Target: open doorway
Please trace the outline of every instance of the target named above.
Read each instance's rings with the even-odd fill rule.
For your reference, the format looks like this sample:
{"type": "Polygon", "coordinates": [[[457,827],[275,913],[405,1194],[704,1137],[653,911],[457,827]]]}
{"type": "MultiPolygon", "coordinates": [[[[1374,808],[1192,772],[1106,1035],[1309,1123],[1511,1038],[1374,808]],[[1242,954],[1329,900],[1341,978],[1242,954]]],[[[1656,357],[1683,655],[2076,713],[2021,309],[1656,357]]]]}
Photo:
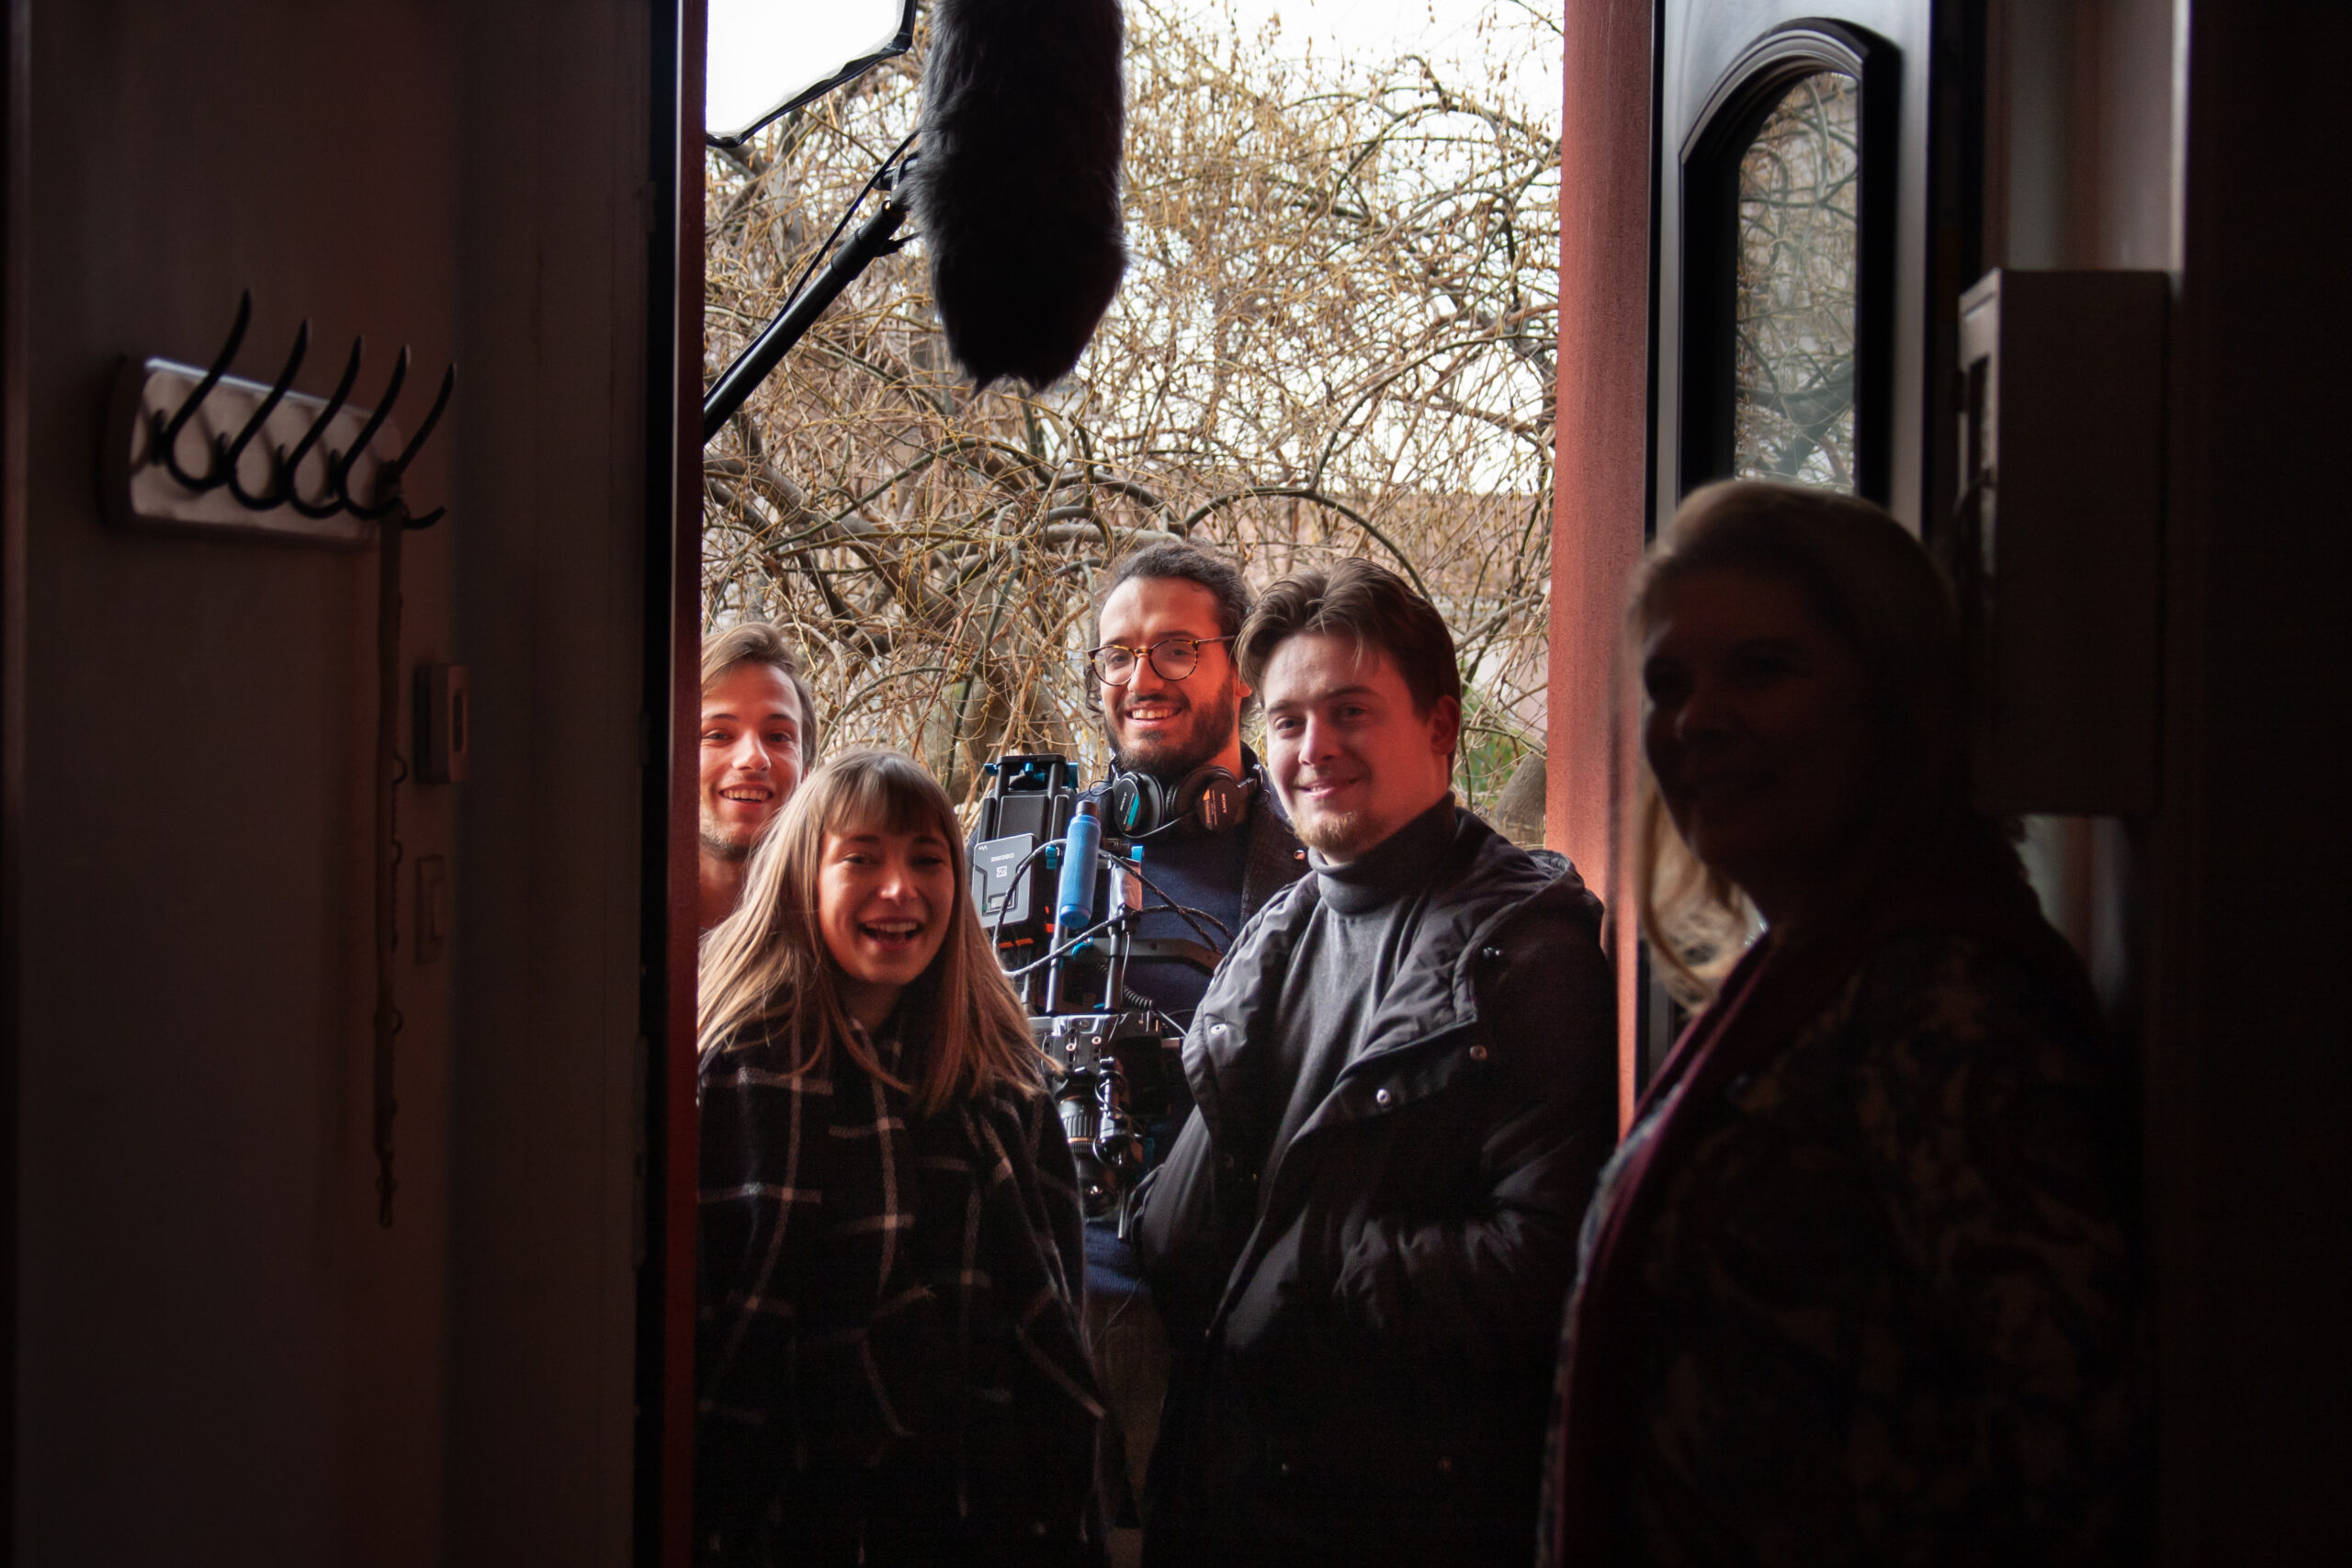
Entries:
{"type": "MultiPolygon", "coordinates": [[[[696,492],[677,504],[703,517],[696,576],[672,602],[697,639],[757,621],[779,626],[806,672],[824,750],[876,744],[919,758],[971,823],[1001,757],[1052,752],[1091,784],[1110,761],[1089,663],[1096,586],[1119,556],[1154,542],[1204,544],[1236,560],[1255,588],[1300,568],[1360,555],[1396,570],[1438,604],[1461,651],[1469,722],[1453,782],[1459,797],[1522,845],[1544,842],[1559,159],[1557,18],[1523,3],[1274,6],[1136,0],[1126,13],[1125,284],[1075,372],[1051,387],[973,389],[938,326],[922,237],[877,228],[917,141],[928,25],[919,19],[909,50],[763,123],[755,92],[702,161],[702,384],[749,389],[706,426],[696,492]],[[858,245],[873,253],[769,373],[738,378],[763,336],[858,245]]],[[[671,844],[688,829],[682,773],[672,780],[671,844]]],[[[672,1011],[673,1093],[690,1022],[672,1011]]]]}

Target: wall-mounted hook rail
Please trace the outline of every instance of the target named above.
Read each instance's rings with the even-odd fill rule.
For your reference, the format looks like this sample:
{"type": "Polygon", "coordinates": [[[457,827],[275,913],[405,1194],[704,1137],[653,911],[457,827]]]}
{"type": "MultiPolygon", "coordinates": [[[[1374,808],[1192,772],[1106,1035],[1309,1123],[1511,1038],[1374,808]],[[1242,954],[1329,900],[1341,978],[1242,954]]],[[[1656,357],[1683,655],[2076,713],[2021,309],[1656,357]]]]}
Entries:
{"type": "Polygon", "coordinates": [[[447,408],[454,384],[454,367],[443,377],[437,397],[415,435],[404,444],[392,412],[410,369],[411,351],[401,347],[374,410],[349,405],[362,367],[363,345],[356,341],[334,391],[323,399],[291,389],[310,345],[311,323],[303,322],[276,381],[266,385],[227,374],[251,324],[251,293],[242,299],[231,332],[208,368],[159,358],[125,362],[111,399],[103,445],[101,488],[107,512],[121,526],[276,538],[357,548],[374,537],[378,521],[401,514],[413,531],[440,519],[442,508],[420,515],[405,510],[401,483],[447,408]]]}
{"type": "Polygon", "coordinates": [[[102,442],[101,503],[119,525],[288,539],[351,547],[377,544],[379,588],[375,784],[375,967],[372,1143],[378,1158],[379,1223],[391,1225],[396,1190],[394,1052],[403,1022],[393,977],[397,942],[398,791],[409,770],[399,750],[402,542],[407,533],[434,525],[447,509],[414,513],[403,494],[403,479],[451,402],[455,372],[450,367],[421,425],[404,444],[390,416],[411,369],[411,351],[401,347],[374,411],[348,405],[362,367],[363,344],[356,341],[334,390],[324,400],[291,390],[311,344],[311,322],[304,321],[273,384],[264,385],[228,375],[251,323],[254,304],[246,291],[226,339],[207,369],[158,358],[125,363],[116,383],[102,442]]]}

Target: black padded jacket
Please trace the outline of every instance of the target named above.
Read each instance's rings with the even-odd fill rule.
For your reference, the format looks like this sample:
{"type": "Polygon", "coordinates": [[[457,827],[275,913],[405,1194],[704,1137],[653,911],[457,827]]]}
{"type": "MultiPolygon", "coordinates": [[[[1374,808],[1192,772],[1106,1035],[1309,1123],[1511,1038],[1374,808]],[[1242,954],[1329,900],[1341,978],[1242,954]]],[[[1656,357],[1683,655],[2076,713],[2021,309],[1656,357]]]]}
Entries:
{"type": "Polygon", "coordinates": [[[1601,908],[1562,856],[1520,850],[1465,811],[1426,887],[1414,943],[1370,1021],[1363,1049],[1264,1174],[1256,1167],[1293,1086],[1267,1081],[1269,1048],[1291,950],[1319,897],[1313,875],[1280,894],[1247,928],[1204,997],[1182,1052],[1196,1109],[1140,1199],[1136,1233],[1177,1359],[1152,1476],[1148,1563],[1317,1561],[1524,1564],[1532,1553],[1540,1463],[1559,1321],[1581,1214],[1615,1134],[1614,982],[1598,942],[1601,908]]]}

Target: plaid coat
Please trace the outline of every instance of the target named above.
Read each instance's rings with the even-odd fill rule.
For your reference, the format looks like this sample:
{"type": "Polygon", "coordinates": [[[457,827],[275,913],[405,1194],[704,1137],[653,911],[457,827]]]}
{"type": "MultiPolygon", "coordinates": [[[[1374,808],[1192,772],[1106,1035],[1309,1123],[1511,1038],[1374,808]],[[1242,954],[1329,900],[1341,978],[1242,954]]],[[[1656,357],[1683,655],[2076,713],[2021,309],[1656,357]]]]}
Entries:
{"type": "MultiPolygon", "coordinates": [[[[1041,1088],[999,1088],[928,1116],[836,1050],[814,1071],[794,1073],[785,1044],[757,1025],[707,1056],[700,1072],[697,1540],[706,1561],[1085,1561],[1091,1549],[1087,1503],[1099,1398],[1078,1325],[1084,1259],[1072,1160],[1054,1103],[1041,1088]]],[[[890,1040],[876,1054],[896,1072],[899,1046],[890,1040]]]]}

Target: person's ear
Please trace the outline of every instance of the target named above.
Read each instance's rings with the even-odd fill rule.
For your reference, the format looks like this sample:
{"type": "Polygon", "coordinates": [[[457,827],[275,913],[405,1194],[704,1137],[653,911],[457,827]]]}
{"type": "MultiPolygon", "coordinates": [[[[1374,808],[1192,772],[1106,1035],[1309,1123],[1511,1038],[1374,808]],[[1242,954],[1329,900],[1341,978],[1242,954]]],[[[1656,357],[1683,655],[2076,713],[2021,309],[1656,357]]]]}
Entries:
{"type": "Polygon", "coordinates": [[[1459,698],[1447,695],[1439,697],[1433,704],[1428,719],[1432,752],[1451,758],[1455,750],[1461,736],[1463,709],[1459,698]]]}

